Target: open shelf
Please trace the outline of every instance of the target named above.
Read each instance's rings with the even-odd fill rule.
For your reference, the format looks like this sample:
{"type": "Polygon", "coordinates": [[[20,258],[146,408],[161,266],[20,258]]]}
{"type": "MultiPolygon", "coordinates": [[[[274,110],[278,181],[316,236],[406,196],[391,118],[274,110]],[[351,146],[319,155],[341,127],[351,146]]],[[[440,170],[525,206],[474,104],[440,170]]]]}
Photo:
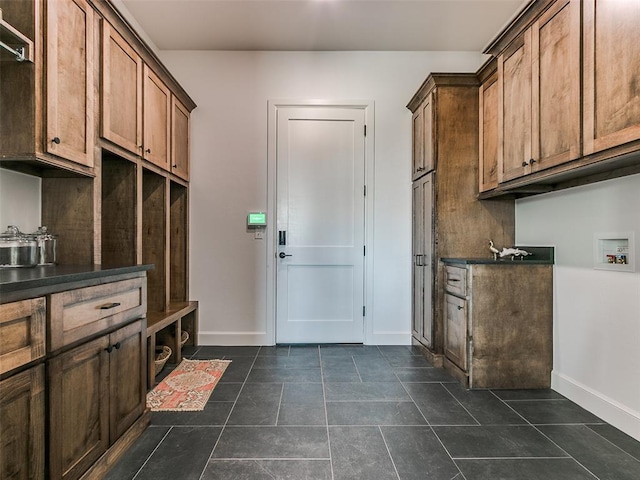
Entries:
{"type": "Polygon", "coordinates": [[[137,217],[136,208],[137,164],[105,152],[102,161],[101,228],[101,256],[103,264],[137,264],[136,247],[136,229],[137,217]]]}
{"type": "Polygon", "coordinates": [[[58,235],[57,248],[57,260],[60,265],[79,264],[90,264],[94,262],[94,179],[81,177],[75,178],[54,178],[44,177],[42,181],[42,225],[47,226],[50,233],[58,235]]]}
{"type": "Polygon", "coordinates": [[[169,232],[170,254],[170,283],[169,287],[170,295],[170,302],[183,302],[187,300],[188,284],[188,227],[188,189],[184,186],[174,182],[170,182],[170,228],[169,232]]]}
{"type": "Polygon", "coordinates": [[[168,249],[166,232],[167,222],[167,190],[166,185],[167,181],[165,177],[143,168],[142,189],[142,263],[147,264],[155,264],[155,269],[148,271],[147,302],[149,312],[164,311],[167,307],[167,259],[168,249]]]}

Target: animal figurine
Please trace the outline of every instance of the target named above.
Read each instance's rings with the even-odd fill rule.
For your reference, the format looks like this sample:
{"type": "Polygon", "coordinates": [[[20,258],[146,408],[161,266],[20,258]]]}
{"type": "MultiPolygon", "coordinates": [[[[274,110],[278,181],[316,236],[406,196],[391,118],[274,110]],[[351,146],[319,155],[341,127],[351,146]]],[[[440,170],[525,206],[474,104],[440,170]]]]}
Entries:
{"type": "Polygon", "coordinates": [[[516,257],[520,257],[521,259],[526,256],[530,255],[532,254],[528,252],[517,248],[503,248],[499,255],[502,258],[510,255],[512,260],[516,257]]]}
{"type": "Polygon", "coordinates": [[[524,250],[517,248],[508,248],[504,247],[501,251],[496,248],[492,240],[489,240],[489,249],[493,254],[494,260],[497,260],[498,256],[501,258],[511,256],[512,261],[515,257],[519,257],[521,259],[526,256],[532,255],[532,254],[524,250]]]}
{"type": "Polygon", "coordinates": [[[489,243],[489,249],[493,254],[493,259],[496,260],[497,260],[497,256],[501,253],[500,252],[497,248],[496,249],[492,240],[490,240],[489,243]]]}

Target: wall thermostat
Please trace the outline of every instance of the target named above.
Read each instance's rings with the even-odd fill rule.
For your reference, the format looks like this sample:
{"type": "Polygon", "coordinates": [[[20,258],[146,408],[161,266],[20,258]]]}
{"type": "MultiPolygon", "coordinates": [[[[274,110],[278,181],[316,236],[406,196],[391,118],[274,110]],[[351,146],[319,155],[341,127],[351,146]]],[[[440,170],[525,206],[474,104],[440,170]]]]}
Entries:
{"type": "Polygon", "coordinates": [[[247,228],[263,228],[267,226],[266,219],[266,212],[250,212],[247,216],[247,228]]]}

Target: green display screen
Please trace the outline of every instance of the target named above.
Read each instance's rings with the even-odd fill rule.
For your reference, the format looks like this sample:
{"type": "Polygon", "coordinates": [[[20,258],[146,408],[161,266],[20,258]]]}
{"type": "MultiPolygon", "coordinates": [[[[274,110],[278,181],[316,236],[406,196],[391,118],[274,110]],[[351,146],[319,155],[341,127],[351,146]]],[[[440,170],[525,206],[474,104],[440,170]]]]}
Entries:
{"type": "Polygon", "coordinates": [[[262,212],[252,212],[248,214],[248,221],[247,219],[248,226],[265,226],[266,224],[266,213],[262,212]]]}

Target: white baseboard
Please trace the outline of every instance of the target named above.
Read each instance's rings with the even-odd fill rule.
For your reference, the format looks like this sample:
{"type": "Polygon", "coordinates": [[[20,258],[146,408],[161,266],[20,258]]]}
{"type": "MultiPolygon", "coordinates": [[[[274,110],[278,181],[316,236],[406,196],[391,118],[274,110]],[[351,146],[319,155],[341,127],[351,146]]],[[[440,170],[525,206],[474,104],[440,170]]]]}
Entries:
{"type": "Polygon", "coordinates": [[[554,371],[552,374],[552,388],[556,391],[625,433],[640,441],[640,412],[636,412],[629,408],[595,390],[567,376],[554,371]]]}
{"type": "Polygon", "coordinates": [[[369,338],[367,338],[365,343],[369,345],[411,345],[411,332],[383,332],[373,332],[369,338]]]}
{"type": "MultiPolygon", "coordinates": [[[[217,332],[213,331],[203,332],[201,331],[198,336],[198,345],[245,346],[264,346],[273,344],[266,332],[217,332]]],[[[369,345],[411,345],[411,334],[403,332],[378,332],[373,334],[365,343],[369,345]]]]}
{"type": "Polygon", "coordinates": [[[204,332],[200,331],[198,335],[198,343],[200,346],[209,345],[232,346],[258,346],[271,345],[272,343],[265,332],[204,332]]]}

